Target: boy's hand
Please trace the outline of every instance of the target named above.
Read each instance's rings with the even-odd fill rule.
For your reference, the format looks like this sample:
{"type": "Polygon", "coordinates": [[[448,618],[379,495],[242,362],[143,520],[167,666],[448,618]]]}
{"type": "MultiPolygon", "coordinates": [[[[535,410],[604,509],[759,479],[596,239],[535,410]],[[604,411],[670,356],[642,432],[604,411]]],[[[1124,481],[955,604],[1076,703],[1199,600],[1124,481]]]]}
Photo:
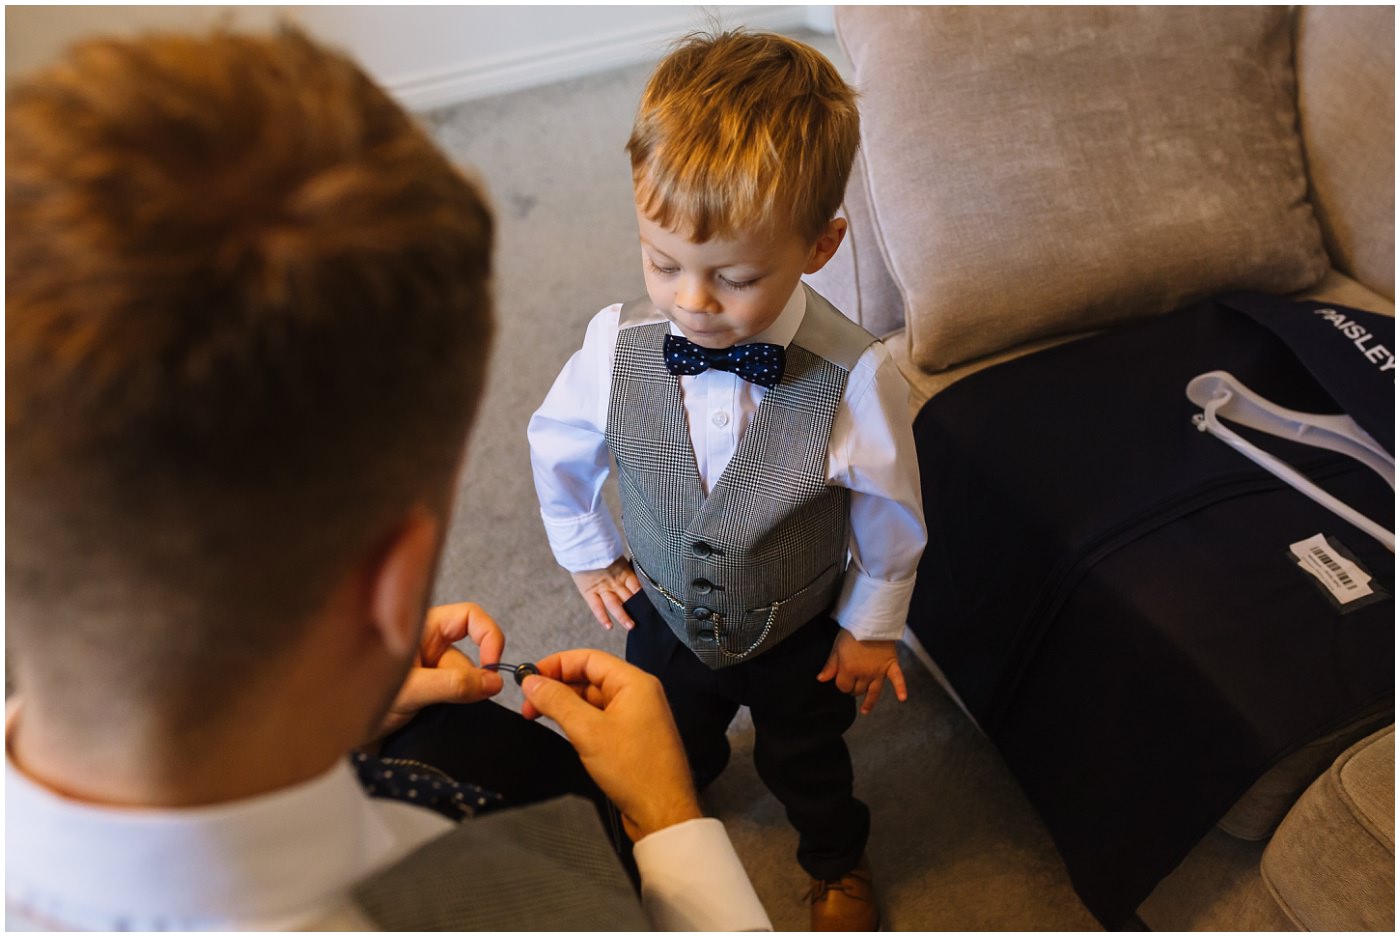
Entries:
{"type": "Polygon", "coordinates": [[[860,711],[862,715],[871,713],[881,695],[885,680],[889,681],[901,703],[907,699],[905,680],[898,662],[893,640],[858,640],[842,627],[839,632],[830,655],[816,680],[824,682],[835,679],[836,685],[843,693],[864,697],[860,711]]]}
{"type": "Polygon", "coordinates": [[[632,597],[640,588],[639,580],[630,562],[624,557],[620,557],[605,569],[584,571],[571,574],[578,589],[595,617],[604,628],[611,630],[613,619],[624,628],[630,630],[636,625],[623,608],[623,603],[632,597]]]}

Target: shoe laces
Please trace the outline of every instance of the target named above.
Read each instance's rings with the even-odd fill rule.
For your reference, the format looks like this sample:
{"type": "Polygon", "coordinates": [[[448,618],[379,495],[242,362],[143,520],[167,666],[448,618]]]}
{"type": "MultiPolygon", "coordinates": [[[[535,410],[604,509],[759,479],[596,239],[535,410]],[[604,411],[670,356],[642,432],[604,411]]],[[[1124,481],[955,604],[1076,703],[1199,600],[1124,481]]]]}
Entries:
{"type": "Polygon", "coordinates": [[[809,903],[814,903],[822,899],[831,891],[836,891],[854,899],[860,896],[852,890],[856,885],[852,876],[848,875],[832,880],[814,879],[804,899],[809,903]]]}

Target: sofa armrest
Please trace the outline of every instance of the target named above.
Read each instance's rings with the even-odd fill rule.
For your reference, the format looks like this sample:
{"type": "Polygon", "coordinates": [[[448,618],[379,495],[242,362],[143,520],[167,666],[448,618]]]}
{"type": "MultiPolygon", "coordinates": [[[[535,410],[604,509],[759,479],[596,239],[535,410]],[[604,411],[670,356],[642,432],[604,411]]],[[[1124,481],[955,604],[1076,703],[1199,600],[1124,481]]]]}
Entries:
{"type": "Polygon", "coordinates": [[[1306,792],[1285,818],[1264,853],[1261,866],[1262,878],[1279,904],[1295,923],[1309,930],[1394,930],[1394,724],[1350,747],[1306,792]]]}
{"type": "Polygon", "coordinates": [[[1394,221],[1394,8],[1305,6],[1299,8],[1294,26],[1299,117],[1309,181],[1309,195],[1321,228],[1324,244],[1335,267],[1384,297],[1394,299],[1395,254],[1394,221]]]}

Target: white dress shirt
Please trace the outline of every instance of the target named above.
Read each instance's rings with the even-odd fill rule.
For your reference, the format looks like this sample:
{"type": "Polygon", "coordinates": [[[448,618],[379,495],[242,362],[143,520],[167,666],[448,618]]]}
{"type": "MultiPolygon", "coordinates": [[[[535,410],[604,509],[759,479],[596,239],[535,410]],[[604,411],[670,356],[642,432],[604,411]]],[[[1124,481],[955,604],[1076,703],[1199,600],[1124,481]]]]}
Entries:
{"type": "MultiPolygon", "coordinates": [[[[899,639],[906,621],[917,565],[926,541],[917,463],[908,411],[908,386],[882,343],[867,347],[849,374],[845,391],[834,418],[828,449],[827,482],[850,490],[850,560],[833,613],[838,622],[859,639],[899,639]]],[[[609,470],[609,454],[605,440],[613,364],[621,303],[602,309],[589,323],[582,347],[570,358],[528,427],[533,472],[545,528],[557,563],[572,572],[604,568],[625,553],[622,537],[601,493],[609,470]]],[[[731,374],[713,369],[678,378],[697,467],[706,494],[723,472],[767,389],[731,374]]],[[[806,314],[806,294],[800,284],[776,321],[750,341],[789,345],[806,314]]],[[[667,321],[659,313],[648,322],[667,321]]],[[[672,322],[671,334],[682,334],[672,322]]]]}
{"type": "MultiPolygon", "coordinates": [[[[373,927],[348,900],[351,886],[455,826],[429,809],[367,796],[346,759],[315,779],[280,791],[227,804],[181,809],[138,809],[92,805],[62,797],[28,777],[6,753],[6,925],[8,930],[233,930],[364,929],[373,927]]],[[[646,913],[657,928],[705,931],[772,929],[719,819],[705,818],[678,824],[643,838],[635,847],[646,913]]]]}

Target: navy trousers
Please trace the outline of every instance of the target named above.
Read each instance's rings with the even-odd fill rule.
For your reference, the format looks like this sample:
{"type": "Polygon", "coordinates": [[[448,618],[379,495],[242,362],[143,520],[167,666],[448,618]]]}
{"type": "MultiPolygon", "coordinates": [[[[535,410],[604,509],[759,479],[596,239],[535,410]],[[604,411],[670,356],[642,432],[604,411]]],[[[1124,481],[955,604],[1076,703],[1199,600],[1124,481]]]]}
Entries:
{"type": "Polygon", "coordinates": [[[574,747],[556,732],[488,699],[474,704],[434,704],[419,711],[410,722],[383,740],[379,757],[405,759],[430,765],[458,781],[475,784],[504,796],[506,807],[525,806],[571,793],[591,799],[616,850],[634,884],[638,881],[631,842],[623,830],[617,810],[585,770],[574,747]]]}
{"type": "Polygon", "coordinates": [[[813,620],[771,649],[754,658],[714,671],[678,640],[643,592],[638,592],[624,606],[637,625],[627,636],[627,660],[658,677],[663,685],[689,759],[697,788],[702,789],[722,772],[731,754],[725,732],[741,704],[749,706],[755,727],[754,763],[762,781],[784,806],[789,821],[799,833],[798,862],[814,878],[835,879],[854,868],[865,849],[870,824],[868,807],[853,796],[853,768],[842,736],[854,721],[857,701],[836,689],[834,683],[815,680],[828,657],[840,625],[826,615],[813,620]]]}

